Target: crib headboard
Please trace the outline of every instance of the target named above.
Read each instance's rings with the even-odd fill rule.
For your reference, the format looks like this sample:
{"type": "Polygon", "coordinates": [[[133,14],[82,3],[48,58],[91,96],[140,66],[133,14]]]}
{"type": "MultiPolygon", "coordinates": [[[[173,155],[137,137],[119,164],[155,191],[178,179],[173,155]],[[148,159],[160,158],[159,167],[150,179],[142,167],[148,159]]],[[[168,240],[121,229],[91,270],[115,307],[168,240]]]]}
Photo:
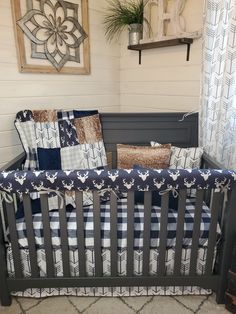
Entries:
{"type": "MultiPolygon", "coordinates": [[[[101,113],[101,119],[102,123],[104,140],[110,166],[114,168],[116,167],[116,143],[143,145],[150,145],[151,140],[157,141],[161,143],[171,143],[174,145],[181,147],[189,147],[198,145],[198,114],[194,114],[187,117],[182,121],[180,121],[185,113],[171,112],[173,113],[101,113]]],[[[11,170],[21,168],[21,165],[24,160],[24,153],[22,153],[6,165],[1,170],[11,170]]]]}
{"type": "Polygon", "coordinates": [[[198,146],[198,114],[194,114],[186,117],[183,121],[180,122],[184,113],[103,113],[101,116],[104,140],[107,152],[112,152],[112,164],[114,168],[116,165],[116,143],[142,145],[150,145],[150,141],[153,140],[162,143],[170,143],[173,145],[180,147],[187,147],[198,146]]]}

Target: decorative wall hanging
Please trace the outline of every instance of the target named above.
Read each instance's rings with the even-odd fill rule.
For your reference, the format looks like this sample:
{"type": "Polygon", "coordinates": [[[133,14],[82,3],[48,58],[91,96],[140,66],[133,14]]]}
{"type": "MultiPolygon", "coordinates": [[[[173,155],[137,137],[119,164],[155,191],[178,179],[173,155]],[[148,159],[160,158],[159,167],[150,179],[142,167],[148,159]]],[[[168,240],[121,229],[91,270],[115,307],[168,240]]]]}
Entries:
{"type": "Polygon", "coordinates": [[[141,64],[141,54],[142,50],[171,46],[182,45],[187,45],[187,51],[186,60],[189,61],[190,50],[190,46],[193,42],[193,38],[197,38],[201,37],[202,31],[198,30],[193,32],[186,31],[186,23],[184,18],[182,14],[185,8],[186,0],[148,0],[144,8],[144,19],[147,21],[148,27],[144,27],[143,36],[138,45],[129,45],[127,49],[139,51],[139,64],[141,64]]]}
{"type": "Polygon", "coordinates": [[[145,7],[144,16],[149,22],[151,26],[144,31],[144,37],[140,42],[159,41],[171,39],[182,38],[193,38],[200,37],[202,32],[198,30],[193,32],[188,32],[186,29],[186,22],[183,16],[183,12],[185,8],[186,2],[188,0],[149,0],[145,7]]]}
{"type": "Polygon", "coordinates": [[[88,27],[88,0],[12,0],[13,21],[15,29],[19,68],[20,72],[43,73],[80,74],[90,74],[89,30],[88,27]]]}

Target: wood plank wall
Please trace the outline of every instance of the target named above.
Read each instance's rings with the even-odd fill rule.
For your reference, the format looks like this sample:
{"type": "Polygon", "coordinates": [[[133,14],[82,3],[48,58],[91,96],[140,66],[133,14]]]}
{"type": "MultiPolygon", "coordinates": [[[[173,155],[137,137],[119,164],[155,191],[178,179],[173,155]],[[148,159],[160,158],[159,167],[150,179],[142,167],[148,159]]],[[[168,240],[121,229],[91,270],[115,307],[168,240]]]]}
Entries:
{"type": "Polygon", "coordinates": [[[10,160],[22,151],[21,145],[13,123],[16,112],[23,109],[42,108],[63,108],[68,109],[72,108],[91,109],[96,108],[101,111],[110,112],[115,112],[119,111],[119,61],[120,51],[119,44],[115,43],[111,44],[107,43],[104,37],[102,22],[105,4],[105,0],[89,0],[89,16],[91,60],[91,75],[56,75],[19,73],[18,71],[13,26],[11,12],[10,0],[0,0],[0,40],[1,38],[0,51],[0,167],[10,160]]]}
{"type": "MultiPolygon", "coordinates": [[[[202,44],[202,39],[195,40],[191,47],[190,56],[190,61],[186,63],[186,46],[178,46],[147,50],[142,52],[142,64],[138,66],[138,52],[127,50],[127,34],[124,34],[121,49],[121,68],[120,77],[121,83],[120,90],[121,112],[135,112],[150,111],[148,112],[171,111],[186,112],[197,109],[199,105],[202,44]]],[[[203,12],[203,0],[187,0],[183,15],[186,21],[186,26],[188,31],[195,31],[202,28],[203,12]]]]}

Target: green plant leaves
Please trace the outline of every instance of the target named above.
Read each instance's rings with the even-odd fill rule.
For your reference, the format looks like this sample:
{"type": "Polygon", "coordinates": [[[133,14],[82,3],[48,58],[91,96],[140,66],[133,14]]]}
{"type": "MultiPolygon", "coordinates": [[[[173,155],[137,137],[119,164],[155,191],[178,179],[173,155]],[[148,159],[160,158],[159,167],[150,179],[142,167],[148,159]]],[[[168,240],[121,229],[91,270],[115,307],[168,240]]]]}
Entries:
{"type": "Polygon", "coordinates": [[[108,5],[107,9],[107,13],[105,15],[104,20],[105,32],[106,38],[110,41],[115,37],[119,37],[122,31],[129,25],[134,23],[143,24],[143,18],[144,8],[147,2],[142,0],[129,0],[125,2],[118,0],[107,0],[108,5]]]}

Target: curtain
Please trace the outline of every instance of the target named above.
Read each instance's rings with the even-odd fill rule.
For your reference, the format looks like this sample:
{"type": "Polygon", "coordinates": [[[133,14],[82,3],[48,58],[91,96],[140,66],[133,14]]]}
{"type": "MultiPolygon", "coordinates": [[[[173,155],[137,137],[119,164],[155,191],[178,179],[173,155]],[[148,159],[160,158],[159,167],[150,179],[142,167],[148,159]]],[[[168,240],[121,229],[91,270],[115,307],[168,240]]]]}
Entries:
{"type": "Polygon", "coordinates": [[[204,147],[205,152],[222,164],[226,168],[236,169],[236,0],[205,0],[205,11],[203,37],[203,58],[202,81],[200,120],[200,145],[204,147]]]}

